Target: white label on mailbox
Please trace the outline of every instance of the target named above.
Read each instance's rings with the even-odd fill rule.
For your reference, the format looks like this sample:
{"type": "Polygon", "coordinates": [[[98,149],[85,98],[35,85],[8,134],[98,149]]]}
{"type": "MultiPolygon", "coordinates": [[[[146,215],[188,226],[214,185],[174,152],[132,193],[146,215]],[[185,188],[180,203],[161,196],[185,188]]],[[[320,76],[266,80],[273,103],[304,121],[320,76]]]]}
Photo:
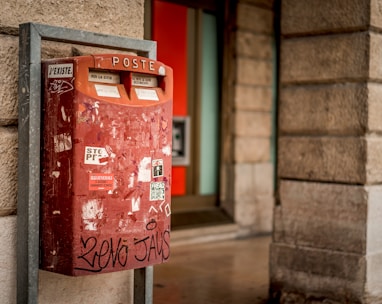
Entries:
{"type": "Polygon", "coordinates": [[[100,85],[96,84],[95,86],[97,93],[98,96],[103,97],[108,97],[119,98],[121,97],[117,86],[100,85]]]}
{"type": "Polygon", "coordinates": [[[158,86],[158,82],[156,77],[154,76],[145,75],[134,73],[132,75],[132,85],[135,86],[152,87],[156,87],[158,86]]]}
{"type": "Polygon", "coordinates": [[[73,65],[72,63],[68,63],[66,64],[57,64],[49,65],[48,68],[48,78],[66,78],[73,77],[73,65]]]}
{"type": "Polygon", "coordinates": [[[165,199],[165,183],[163,182],[151,182],[150,185],[150,201],[163,200],[165,199]]]}
{"type": "Polygon", "coordinates": [[[145,100],[159,101],[159,98],[155,90],[153,89],[149,89],[135,88],[135,91],[137,95],[138,99],[145,100]]]}
{"type": "Polygon", "coordinates": [[[95,71],[89,71],[88,77],[88,81],[93,82],[97,82],[113,84],[119,84],[120,82],[120,78],[119,74],[111,73],[107,72],[95,71]]]}
{"type": "Polygon", "coordinates": [[[105,165],[107,164],[109,159],[109,155],[107,152],[106,148],[101,147],[97,147],[85,146],[85,150],[84,161],[85,164],[96,165],[105,165]]]}

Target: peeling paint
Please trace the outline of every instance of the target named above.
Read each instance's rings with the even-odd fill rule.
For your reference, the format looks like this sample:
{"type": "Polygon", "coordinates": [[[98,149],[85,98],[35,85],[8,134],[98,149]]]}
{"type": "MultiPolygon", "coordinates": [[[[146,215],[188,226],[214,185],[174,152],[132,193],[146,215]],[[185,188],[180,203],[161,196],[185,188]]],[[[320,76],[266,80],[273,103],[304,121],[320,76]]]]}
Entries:
{"type": "Polygon", "coordinates": [[[169,156],[171,155],[172,151],[171,147],[172,146],[168,145],[162,148],[162,153],[163,151],[164,155],[169,156]]]}
{"type": "Polygon", "coordinates": [[[134,186],[134,173],[131,173],[130,178],[129,176],[129,181],[128,188],[133,188],[134,186]]]}
{"type": "Polygon", "coordinates": [[[96,231],[98,227],[100,220],[102,220],[104,213],[103,215],[104,210],[103,205],[101,201],[96,199],[89,199],[82,207],[82,217],[84,225],[84,230],[96,231]]]}
{"type": "Polygon", "coordinates": [[[151,180],[151,157],[144,157],[140,162],[138,170],[138,181],[146,182],[150,182],[151,180]]]}
{"type": "Polygon", "coordinates": [[[137,212],[140,211],[141,198],[139,197],[135,198],[132,198],[132,210],[133,212],[137,212]]]}
{"type": "Polygon", "coordinates": [[[58,178],[60,175],[60,171],[52,171],[51,176],[55,178],[58,178]]]}
{"type": "Polygon", "coordinates": [[[68,133],[62,133],[64,134],[55,135],[53,139],[54,139],[54,151],[57,153],[69,150],[73,149],[72,148],[72,139],[70,134],[68,133]]]}
{"type": "Polygon", "coordinates": [[[67,115],[66,115],[64,106],[61,106],[61,110],[62,118],[64,121],[67,121],[67,115]]]}

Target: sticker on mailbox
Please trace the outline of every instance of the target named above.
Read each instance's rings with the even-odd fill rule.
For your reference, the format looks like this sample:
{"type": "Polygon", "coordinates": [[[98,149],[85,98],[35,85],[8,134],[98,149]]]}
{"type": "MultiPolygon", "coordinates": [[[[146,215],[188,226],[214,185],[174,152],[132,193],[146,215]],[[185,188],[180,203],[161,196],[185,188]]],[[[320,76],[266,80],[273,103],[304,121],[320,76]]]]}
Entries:
{"type": "Polygon", "coordinates": [[[64,134],[59,134],[54,136],[53,141],[54,139],[54,151],[57,153],[70,150],[72,149],[72,142],[71,135],[68,133],[62,133],[64,134]]]}
{"type": "Polygon", "coordinates": [[[135,88],[135,91],[137,95],[138,99],[143,100],[159,101],[159,98],[156,91],[153,89],[149,89],[135,88]]]}
{"type": "Polygon", "coordinates": [[[153,87],[157,87],[158,85],[158,81],[156,77],[154,76],[145,75],[134,73],[132,75],[132,85],[134,86],[153,87]]]}
{"type": "Polygon", "coordinates": [[[107,72],[95,71],[89,71],[88,77],[88,81],[93,82],[97,82],[113,84],[119,84],[120,82],[120,78],[119,74],[111,73],[107,72]]]}
{"type": "Polygon", "coordinates": [[[69,63],[65,64],[57,64],[49,65],[48,68],[48,78],[66,78],[73,77],[73,63],[69,63]]]}
{"type": "Polygon", "coordinates": [[[95,147],[85,146],[84,164],[95,165],[106,165],[109,159],[109,155],[107,152],[106,148],[100,147],[95,147]]]}
{"type": "Polygon", "coordinates": [[[163,176],[163,160],[161,159],[157,159],[152,161],[152,174],[154,178],[158,177],[163,176]]]}
{"type": "Polygon", "coordinates": [[[108,97],[119,98],[121,97],[117,86],[103,85],[96,84],[95,86],[96,90],[98,96],[103,97],[108,97]]]}
{"type": "Polygon", "coordinates": [[[150,185],[150,201],[163,200],[165,199],[165,183],[163,182],[151,182],[150,185]]]}
{"type": "Polygon", "coordinates": [[[89,189],[90,191],[109,190],[113,190],[114,182],[114,174],[96,173],[90,173],[89,178],[89,189]]]}

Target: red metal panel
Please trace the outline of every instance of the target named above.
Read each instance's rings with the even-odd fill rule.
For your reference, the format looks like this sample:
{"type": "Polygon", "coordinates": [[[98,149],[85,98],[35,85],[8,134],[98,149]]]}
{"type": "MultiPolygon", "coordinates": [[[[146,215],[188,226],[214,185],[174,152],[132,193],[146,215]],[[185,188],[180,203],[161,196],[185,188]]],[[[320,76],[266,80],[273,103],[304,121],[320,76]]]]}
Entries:
{"type": "Polygon", "coordinates": [[[173,178],[172,183],[172,190],[171,194],[173,195],[177,195],[182,196],[180,195],[185,195],[186,191],[186,168],[187,167],[183,166],[172,167],[172,174],[173,178]]]}
{"type": "Polygon", "coordinates": [[[123,55],[95,55],[48,61],[43,64],[45,90],[44,107],[42,186],[41,269],[74,276],[139,268],[164,262],[169,258],[171,194],[172,70],[159,62],[142,57],[123,55]]]}
{"type": "MultiPolygon", "coordinates": [[[[188,71],[187,66],[187,7],[163,1],[155,0],[153,3],[153,22],[152,31],[153,39],[157,41],[158,45],[158,59],[168,64],[173,68],[174,74],[174,115],[183,116],[188,115],[187,106],[187,75],[188,71]]],[[[186,167],[173,167],[173,178],[174,182],[172,186],[172,195],[186,195],[186,167]]]]}
{"type": "Polygon", "coordinates": [[[152,32],[153,40],[157,41],[157,54],[158,60],[165,62],[173,68],[174,78],[174,115],[183,116],[187,115],[187,75],[188,71],[187,66],[187,7],[167,2],[155,0],[153,3],[153,19],[152,32]]]}

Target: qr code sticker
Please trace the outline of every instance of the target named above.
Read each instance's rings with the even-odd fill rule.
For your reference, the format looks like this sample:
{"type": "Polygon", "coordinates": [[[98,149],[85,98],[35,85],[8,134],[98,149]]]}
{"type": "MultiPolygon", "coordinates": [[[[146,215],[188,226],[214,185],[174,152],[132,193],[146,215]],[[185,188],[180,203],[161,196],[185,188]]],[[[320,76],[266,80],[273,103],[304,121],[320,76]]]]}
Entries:
{"type": "Polygon", "coordinates": [[[150,183],[150,201],[160,200],[164,200],[165,198],[165,183],[163,182],[154,182],[150,183]]]}

